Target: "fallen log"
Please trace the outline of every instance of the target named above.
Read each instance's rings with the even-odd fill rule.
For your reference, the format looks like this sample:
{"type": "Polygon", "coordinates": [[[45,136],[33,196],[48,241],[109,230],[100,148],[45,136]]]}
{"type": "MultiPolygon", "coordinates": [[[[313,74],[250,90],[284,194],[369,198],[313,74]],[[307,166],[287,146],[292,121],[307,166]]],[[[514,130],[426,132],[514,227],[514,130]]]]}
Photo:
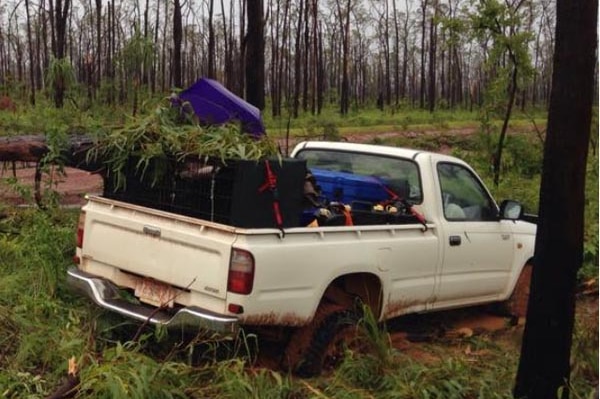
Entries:
{"type": "MultiPolygon", "coordinates": [[[[36,203],[43,209],[41,190],[41,184],[42,174],[41,163],[51,150],[48,141],[44,135],[23,135],[17,136],[0,137],[0,163],[12,163],[13,175],[16,175],[16,162],[34,162],[36,166],[34,185],[34,198],[36,203]]],[[[62,166],[68,166],[88,171],[97,171],[101,174],[103,165],[99,162],[95,160],[88,160],[87,153],[94,145],[94,140],[88,136],[84,135],[73,135],[69,137],[68,144],[60,150],[59,159],[62,166]]]]}
{"type": "MultiPolygon", "coordinates": [[[[43,160],[50,150],[46,137],[43,135],[22,135],[16,136],[0,137],[0,162],[34,162],[38,163],[43,160]]],[[[71,135],[68,144],[60,153],[61,161],[64,162],[64,166],[68,166],[90,171],[96,171],[102,167],[101,163],[94,161],[87,162],[87,151],[91,149],[94,144],[94,140],[90,137],[85,135],[71,135]]]]}

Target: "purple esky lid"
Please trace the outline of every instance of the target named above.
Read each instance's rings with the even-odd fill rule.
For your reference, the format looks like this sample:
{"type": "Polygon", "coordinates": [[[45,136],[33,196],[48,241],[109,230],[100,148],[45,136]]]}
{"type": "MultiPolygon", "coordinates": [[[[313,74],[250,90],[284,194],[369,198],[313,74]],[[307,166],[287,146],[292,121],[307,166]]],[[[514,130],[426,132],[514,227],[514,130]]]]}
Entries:
{"type": "Polygon", "coordinates": [[[183,101],[189,102],[200,121],[209,124],[222,124],[233,120],[237,120],[241,122],[243,131],[257,137],[259,137],[266,133],[261,117],[260,110],[237,96],[231,92],[218,82],[214,80],[206,78],[201,78],[188,88],[179,93],[179,98],[183,101]]]}

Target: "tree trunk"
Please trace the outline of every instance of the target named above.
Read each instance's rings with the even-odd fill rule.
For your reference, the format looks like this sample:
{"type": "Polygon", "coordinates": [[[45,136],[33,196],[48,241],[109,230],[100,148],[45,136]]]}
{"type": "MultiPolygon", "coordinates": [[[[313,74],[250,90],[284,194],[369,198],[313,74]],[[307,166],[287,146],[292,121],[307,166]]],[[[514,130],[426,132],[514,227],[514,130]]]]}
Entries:
{"type": "Polygon", "coordinates": [[[435,10],[430,22],[430,36],[429,43],[430,41],[429,52],[429,93],[428,98],[429,111],[433,113],[435,109],[436,95],[436,68],[437,32],[437,17],[438,7],[437,2],[433,4],[435,10]]]}
{"type": "Polygon", "coordinates": [[[277,111],[277,115],[281,115],[281,105],[284,94],[284,89],[288,92],[288,85],[283,82],[288,80],[284,78],[284,66],[289,57],[289,51],[286,47],[288,39],[289,27],[289,20],[290,2],[289,0],[285,0],[284,9],[283,23],[281,43],[281,51],[278,52],[279,56],[278,64],[278,68],[276,72],[277,79],[276,96],[278,104],[277,111]]]}
{"type": "Polygon", "coordinates": [[[310,5],[307,0],[306,1],[305,7],[304,28],[304,55],[303,84],[302,107],[303,111],[306,112],[308,111],[309,90],[309,81],[310,39],[309,19],[310,15],[310,5]]]}
{"type": "Polygon", "coordinates": [[[339,21],[341,30],[342,40],[342,79],[341,84],[340,107],[340,111],[341,115],[347,115],[349,108],[349,78],[348,74],[349,52],[349,33],[350,17],[352,2],[352,0],[347,0],[346,7],[343,11],[340,5],[340,0],[336,0],[339,21]]]}
{"type": "Polygon", "coordinates": [[[325,75],[323,43],[322,24],[319,20],[318,39],[318,58],[317,81],[317,114],[321,114],[324,99],[325,87],[324,77],[325,75]]]}
{"type": "Polygon", "coordinates": [[[34,64],[34,53],[32,41],[31,22],[30,12],[29,5],[29,0],[25,0],[26,15],[27,33],[29,53],[29,62],[30,86],[30,101],[31,105],[35,106],[36,99],[35,98],[35,94],[36,88],[35,83],[34,64]]]}
{"type": "Polygon", "coordinates": [[[294,86],[293,109],[292,113],[294,118],[297,118],[299,114],[300,98],[300,92],[302,80],[301,79],[302,52],[301,41],[301,29],[303,22],[303,18],[304,14],[303,9],[305,2],[304,0],[299,0],[298,23],[296,29],[295,44],[294,67],[294,86]]]}
{"type": "MultiPolygon", "coordinates": [[[[497,147],[494,157],[494,163],[493,167],[494,175],[494,185],[498,188],[501,170],[501,159],[509,122],[511,115],[517,90],[517,79],[518,67],[515,60],[513,59],[514,64],[511,79],[509,91],[509,99],[503,122],[497,147]]],[[[511,56],[511,58],[515,56],[511,56]]]]}
{"type": "Polygon", "coordinates": [[[405,16],[403,20],[403,33],[402,46],[403,50],[402,69],[402,73],[400,89],[400,96],[403,100],[406,98],[408,89],[408,67],[409,59],[408,55],[409,51],[408,37],[409,29],[409,19],[408,4],[408,0],[406,4],[407,10],[405,16]]]}
{"type": "Polygon", "coordinates": [[[281,111],[280,84],[279,76],[278,74],[280,61],[280,23],[279,14],[280,16],[279,7],[281,6],[280,2],[277,2],[273,11],[273,1],[269,1],[268,7],[272,16],[272,22],[270,25],[271,30],[270,35],[273,40],[271,40],[271,63],[269,77],[270,75],[271,97],[271,112],[273,117],[279,116],[281,111]]]}
{"type": "Polygon", "coordinates": [[[318,94],[318,74],[318,43],[319,39],[318,30],[318,0],[312,0],[312,21],[313,29],[312,27],[313,39],[312,53],[311,72],[312,78],[311,103],[311,112],[314,116],[317,112],[318,94]]]}
{"type": "Polygon", "coordinates": [[[514,393],[514,398],[543,399],[557,397],[558,388],[564,387],[562,398],[569,398],[570,361],[575,305],[576,274],[582,263],[583,243],[583,224],[586,163],[590,136],[596,45],[598,0],[575,2],[568,0],[557,0],[556,42],[547,135],[545,142],[543,169],[540,196],[540,216],[537,233],[530,299],[514,393]]]}
{"type": "MultiPolygon", "coordinates": [[[[53,10],[54,12],[54,30],[53,37],[55,38],[53,47],[55,60],[62,60],[66,57],[67,35],[67,25],[70,8],[70,0],[58,0],[54,0],[55,2],[53,10]]],[[[62,73],[62,67],[61,70],[53,79],[54,84],[53,91],[55,107],[58,108],[62,108],[64,103],[65,87],[65,77],[62,73]]],[[[52,0],[49,2],[52,4],[52,0]]]]}
{"type": "Polygon", "coordinates": [[[182,28],[182,16],[180,0],[174,0],[173,21],[173,42],[172,73],[172,83],[175,87],[182,88],[182,83],[183,79],[182,74],[182,61],[181,57],[183,29],[182,28]]]}
{"type": "Polygon", "coordinates": [[[392,0],[392,8],[394,24],[394,102],[397,108],[399,103],[400,93],[400,71],[399,73],[400,66],[399,51],[400,53],[399,44],[400,44],[399,29],[398,12],[396,4],[396,0],[392,0]]]}
{"type": "Polygon", "coordinates": [[[420,67],[421,71],[420,76],[419,106],[423,110],[425,107],[425,88],[426,80],[425,75],[426,71],[425,58],[425,46],[426,42],[425,38],[426,34],[426,20],[427,0],[422,0],[421,6],[422,12],[421,40],[421,63],[420,67]]]}
{"type": "Polygon", "coordinates": [[[155,94],[156,90],[157,81],[158,63],[158,36],[160,20],[160,6],[157,4],[155,12],[154,40],[154,45],[156,46],[156,50],[152,56],[152,63],[150,83],[151,89],[151,93],[155,94]]]}
{"type": "Polygon", "coordinates": [[[215,36],[213,23],[214,7],[214,0],[209,0],[209,5],[208,28],[208,61],[207,76],[213,79],[216,77],[215,70],[215,36]]]}
{"type": "Polygon", "coordinates": [[[231,64],[232,60],[230,52],[229,40],[227,28],[227,24],[225,11],[224,0],[220,0],[221,11],[222,15],[223,40],[224,44],[224,82],[226,87],[230,87],[231,81],[231,64]]]}
{"type": "MultiPolygon", "coordinates": [[[[143,36],[145,41],[150,41],[149,16],[150,7],[149,0],[146,0],[145,5],[143,27],[144,25],[143,36]]],[[[144,85],[148,85],[149,81],[149,68],[148,66],[149,62],[148,58],[150,55],[145,50],[143,59],[141,75],[141,83],[144,85]]],[[[154,55],[151,56],[154,57],[154,55]]]]}
{"type": "Polygon", "coordinates": [[[167,46],[167,36],[168,16],[169,14],[168,9],[169,1],[164,1],[164,10],[163,15],[164,13],[163,35],[162,48],[161,65],[160,70],[161,68],[161,91],[166,91],[166,85],[171,83],[167,75],[167,61],[166,63],[168,49],[167,46]]]}
{"type": "Polygon", "coordinates": [[[247,3],[247,14],[248,30],[246,38],[246,68],[245,72],[246,78],[246,100],[261,110],[263,110],[265,105],[264,71],[265,59],[264,51],[265,43],[264,35],[263,0],[252,0],[247,3]]]}
{"type": "Polygon", "coordinates": [[[100,87],[101,82],[102,78],[102,0],[95,0],[96,8],[96,56],[95,63],[96,67],[95,76],[95,86],[96,88],[100,87]]]}
{"type": "Polygon", "coordinates": [[[42,44],[45,50],[47,50],[47,19],[45,9],[45,2],[42,0],[38,8],[38,20],[36,24],[36,56],[37,60],[36,67],[36,77],[37,89],[44,89],[45,87],[42,70],[45,70],[47,65],[47,51],[42,53],[42,44]]]}

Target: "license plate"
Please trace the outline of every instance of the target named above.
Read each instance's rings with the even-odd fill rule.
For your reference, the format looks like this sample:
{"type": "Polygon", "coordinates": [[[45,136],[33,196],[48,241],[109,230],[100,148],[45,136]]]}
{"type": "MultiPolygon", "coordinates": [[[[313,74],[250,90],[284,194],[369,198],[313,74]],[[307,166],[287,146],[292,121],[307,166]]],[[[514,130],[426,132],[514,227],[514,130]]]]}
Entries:
{"type": "Polygon", "coordinates": [[[171,286],[151,279],[139,279],[136,284],[134,295],[141,301],[158,307],[167,307],[172,308],[174,303],[176,292],[171,286]]]}

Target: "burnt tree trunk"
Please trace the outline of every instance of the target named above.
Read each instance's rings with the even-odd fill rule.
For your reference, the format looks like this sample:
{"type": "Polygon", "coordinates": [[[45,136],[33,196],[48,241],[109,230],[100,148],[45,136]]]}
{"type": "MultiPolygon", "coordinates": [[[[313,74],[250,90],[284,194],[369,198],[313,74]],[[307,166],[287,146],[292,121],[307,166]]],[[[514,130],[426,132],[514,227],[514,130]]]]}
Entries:
{"type": "Polygon", "coordinates": [[[101,83],[102,77],[102,13],[102,0],[95,0],[96,8],[96,46],[95,71],[95,87],[99,88],[101,83]]]}
{"type": "Polygon", "coordinates": [[[594,77],[598,0],[575,2],[568,0],[557,0],[556,43],[547,135],[545,143],[540,199],[540,216],[536,240],[535,263],[532,278],[531,294],[514,394],[514,398],[556,398],[559,387],[565,387],[562,394],[563,399],[569,398],[570,359],[575,309],[576,274],[582,263],[585,174],[590,135],[594,77]]]}
{"type": "MultiPolygon", "coordinates": [[[[53,20],[53,54],[56,60],[62,60],[66,57],[67,37],[67,25],[70,8],[70,0],[51,0],[50,5],[54,1],[53,13],[54,11],[53,20]]],[[[64,104],[65,89],[65,77],[60,72],[53,80],[54,102],[56,108],[62,108],[64,104]]]]}
{"type": "Polygon", "coordinates": [[[431,18],[430,22],[429,53],[429,67],[428,106],[429,112],[433,113],[435,109],[436,95],[436,69],[437,33],[437,19],[438,5],[435,1],[433,5],[434,9],[434,14],[431,18]]]}
{"type": "Polygon", "coordinates": [[[36,101],[35,96],[36,89],[35,82],[35,72],[34,68],[35,63],[34,58],[34,52],[32,40],[31,20],[30,13],[29,1],[25,0],[26,15],[27,35],[29,55],[29,73],[31,89],[30,96],[30,101],[31,105],[35,106],[36,101]]]}
{"type": "Polygon", "coordinates": [[[301,43],[301,35],[304,13],[303,8],[304,4],[304,0],[300,0],[299,3],[298,22],[296,27],[294,64],[294,90],[292,110],[292,114],[294,118],[297,118],[299,114],[300,98],[300,92],[302,80],[301,79],[302,52],[301,43]]]}
{"type": "Polygon", "coordinates": [[[264,51],[265,47],[264,34],[263,0],[254,0],[247,3],[247,17],[248,29],[246,39],[246,68],[245,72],[246,78],[246,100],[261,110],[263,110],[265,105],[264,72],[265,58],[264,51]]]}
{"type": "Polygon", "coordinates": [[[213,20],[214,10],[214,0],[210,0],[209,3],[208,31],[208,61],[207,76],[213,79],[216,77],[215,68],[215,36],[213,20]]]}
{"type": "Polygon", "coordinates": [[[425,76],[426,70],[425,59],[426,31],[426,22],[427,0],[422,0],[421,7],[422,12],[421,41],[420,58],[421,62],[420,69],[420,78],[419,101],[419,107],[424,110],[425,107],[425,88],[426,80],[425,76]]]}
{"type": "Polygon", "coordinates": [[[182,62],[181,55],[183,31],[182,24],[182,16],[180,0],[174,0],[173,21],[173,45],[172,73],[173,75],[172,82],[175,87],[182,88],[182,62]]]}

